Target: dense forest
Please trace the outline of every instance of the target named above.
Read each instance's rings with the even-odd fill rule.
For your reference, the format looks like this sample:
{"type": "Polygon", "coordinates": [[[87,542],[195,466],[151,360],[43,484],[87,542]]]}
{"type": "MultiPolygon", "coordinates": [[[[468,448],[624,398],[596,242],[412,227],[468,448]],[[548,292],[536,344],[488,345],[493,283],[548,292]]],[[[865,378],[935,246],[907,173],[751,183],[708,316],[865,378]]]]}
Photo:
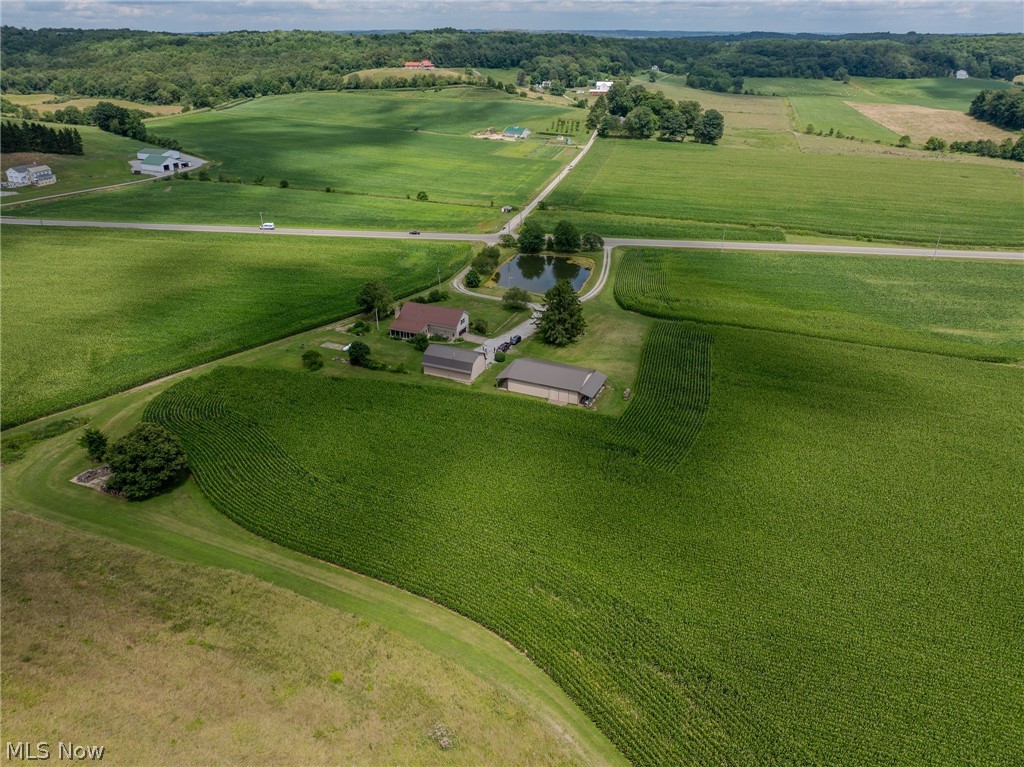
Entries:
{"type": "Polygon", "coordinates": [[[0,124],[0,152],[7,153],[34,151],[43,153],[83,155],[83,144],[79,132],[72,128],[57,129],[37,123],[5,121],[0,124]]]}
{"type": "Polygon", "coordinates": [[[516,68],[518,85],[549,80],[563,87],[579,87],[594,79],[630,74],[656,66],[665,72],[694,74],[694,82],[712,90],[735,86],[738,78],[760,76],[829,78],[843,75],[900,78],[943,76],[957,69],[966,69],[972,77],[1009,79],[1024,72],[1024,35],[960,36],[938,35],[857,35],[833,37],[782,36],[619,38],[567,33],[541,33],[508,31],[466,32],[450,29],[406,33],[368,34],[317,32],[239,32],[206,35],[157,33],[125,30],[26,29],[1,27],[3,62],[0,89],[6,93],[53,92],[59,95],[122,98],[156,104],[183,103],[198,107],[256,95],[351,87],[351,74],[365,69],[398,66],[403,60],[429,58],[439,67],[516,68]]]}

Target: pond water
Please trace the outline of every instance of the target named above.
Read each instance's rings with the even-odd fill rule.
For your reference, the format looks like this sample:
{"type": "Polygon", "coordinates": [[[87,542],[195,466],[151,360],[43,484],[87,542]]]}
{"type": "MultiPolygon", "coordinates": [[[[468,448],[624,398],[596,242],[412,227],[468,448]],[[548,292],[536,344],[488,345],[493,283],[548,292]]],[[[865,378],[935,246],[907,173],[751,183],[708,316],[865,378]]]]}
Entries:
{"type": "Polygon", "coordinates": [[[498,285],[505,288],[519,287],[534,293],[542,294],[555,285],[558,279],[568,279],[575,290],[579,291],[589,277],[592,270],[563,257],[520,254],[502,266],[494,278],[498,285]]]}

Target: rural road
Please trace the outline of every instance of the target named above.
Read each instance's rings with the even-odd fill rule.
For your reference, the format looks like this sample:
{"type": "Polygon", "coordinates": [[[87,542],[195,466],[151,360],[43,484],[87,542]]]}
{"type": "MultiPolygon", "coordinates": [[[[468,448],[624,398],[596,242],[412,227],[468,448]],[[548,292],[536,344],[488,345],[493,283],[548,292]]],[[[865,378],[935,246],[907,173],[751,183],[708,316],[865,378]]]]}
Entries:
{"type": "MultiPolygon", "coordinates": [[[[820,253],[826,254],[900,256],[955,259],[1024,260],[1024,252],[975,250],[961,250],[881,246],[815,245],[817,244],[651,239],[629,238],[607,238],[606,248],[630,246],[769,252],[820,253]]],[[[298,236],[430,240],[496,243],[501,233],[486,234],[431,232],[424,231],[419,235],[412,235],[407,232],[302,228],[278,228],[272,231],[262,231],[254,226],[143,223],[31,219],[11,217],[0,217],[0,225],[19,225],[108,228],[248,234],[267,237],[280,236],[298,236]]]]}

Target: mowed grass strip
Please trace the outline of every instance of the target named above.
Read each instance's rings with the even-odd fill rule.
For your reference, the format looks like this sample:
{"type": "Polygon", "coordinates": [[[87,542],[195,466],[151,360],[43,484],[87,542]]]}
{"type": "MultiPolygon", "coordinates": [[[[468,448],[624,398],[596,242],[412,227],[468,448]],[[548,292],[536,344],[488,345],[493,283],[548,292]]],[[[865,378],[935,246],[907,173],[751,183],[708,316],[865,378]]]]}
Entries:
{"type": "MultiPolygon", "coordinates": [[[[549,197],[549,208],[570,219],[573,212],[604,213],[620,217],[634,215],[680,222],[695,221],[778,227],[788,231],[899,242],[981,246],[1019,247],[1024,240],[1024,218],[1019,214],[1024,182],[1017,168],[882,157],[811,155],[794,152],[603,139],[549,197]]],[[[681,234],[688,224],[679,223],[681,234]]]]}
{"type": "Polygon", "coordinates": [[[754,327],[862,343],[1000,361],[1024,360],[1024,266],[1014,263],[799,254],[732,252],[627,248],[615,279],[615,298],[623,308],[663,318],[754,327]]]}
{"type": "Polygon", "coordinates": [[[378,623],[316,602],[236,571],[184,564],[67,527],[4,510],[3,705],[5,731],[12,740],[34,741],[42,733],[71,732],[75,743],[103,744],[105,762],[115,764],[208,764],[212,753],[221,765],[249,765],[254,763],[378,765],[382,762],[429,764],[441,755],[439,736],[448,735],[456,746],[443,756],[448,764],[583,764],[583,759],[563,732],[528,708],[524,698],[498,684],[490,683],[378,623]]]}
{"type": "Polygon", "coordinates": [[[6,426],[52,412],[239,350],[321,324],[355,311],[354,296],[364,281],[384,279],[398,296],[436,283],[437,273],[451,274],[469,258],[469,244],[310,238],[276,238],[272,236],[8,227],[5,231],[2,269],[3,421],[6,426]]]}
{"type": "Polygon", "coordinates": [[[714,328],[713,380],[706,422],[684,464],[672,473],[624,456],[606,444],[617,419],[520,399],[438,387],[228,368],[177,385],[154,401],[147,414],[182,435],[204,492],[217,508],[250,530],[437,600],[499,632],[552,675],[636,765],[711,764],[1005,763],[1014,759],[1024,732],[1024,680],[1015,617],[1023,614],[1018,508],[1023,502],[1019,460],[1007,461],[1008,450],[1024,438],[1023,379],[1018,368],[773,332],[714,328]],[[449,467],[460,455],[485,455],[503,470],[500,482],[480,486],[449,467]]]}

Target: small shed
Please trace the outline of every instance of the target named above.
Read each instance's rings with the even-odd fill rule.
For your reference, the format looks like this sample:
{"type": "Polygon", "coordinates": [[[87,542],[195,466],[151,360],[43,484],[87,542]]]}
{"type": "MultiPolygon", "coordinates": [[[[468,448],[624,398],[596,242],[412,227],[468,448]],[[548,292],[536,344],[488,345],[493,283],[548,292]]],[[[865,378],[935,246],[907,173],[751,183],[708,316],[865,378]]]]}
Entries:
{"type": "Polygon", "coordinates": [[[530,358],[521,358],[514,361],[497,376],[498,387],[510,391],[546,399],[552,404],[574,404],[590,406],[597,397],[607,380],[606,375],[595,370],[530,358]]]}
{"type": "Polygon", "coordinates": [[[484,353],[474,350],[437,344],[430,344],[424,352],[423,361],[423,374],[445,378],[467,384],[471,384],[486,368],[484,353]]]}
{"type": "Polygon", "coordinates": [[[967,71],[963,69],[958,69],[955,74],[955,78],[959,80],[968,79],[969,75],[967,71]]]}

